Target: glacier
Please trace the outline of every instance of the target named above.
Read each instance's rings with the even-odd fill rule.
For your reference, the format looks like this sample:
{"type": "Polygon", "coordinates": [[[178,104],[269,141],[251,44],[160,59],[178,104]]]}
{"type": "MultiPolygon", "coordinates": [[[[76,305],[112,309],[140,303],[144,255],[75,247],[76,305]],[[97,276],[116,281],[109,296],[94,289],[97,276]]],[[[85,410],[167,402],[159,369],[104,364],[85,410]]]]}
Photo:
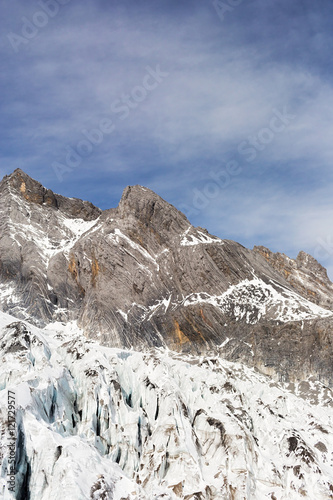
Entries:
{"type": "Polygon", "coordinates": [[[139,499],[204,499],[251,500],[328,499],[333,497],[333,397],[331,390],[315,378],[292,383],[278,382],[240,363],[226,361],[218,351],[206,357],[177,353],[165,348],[153,348],[139,352],[101,346],[97,341],[85,338],[75,322],[51,324],[42,329],[0,312],[0,415],[1,445],[0,496],[5,499],[54,500],[61,497],[67,500],[100,499],[130,500],[139,499]],[[17,432],[16,495],[8,490],[7,471],[9,458],[7,400],[8,391],[15,392],[17,432]]]}

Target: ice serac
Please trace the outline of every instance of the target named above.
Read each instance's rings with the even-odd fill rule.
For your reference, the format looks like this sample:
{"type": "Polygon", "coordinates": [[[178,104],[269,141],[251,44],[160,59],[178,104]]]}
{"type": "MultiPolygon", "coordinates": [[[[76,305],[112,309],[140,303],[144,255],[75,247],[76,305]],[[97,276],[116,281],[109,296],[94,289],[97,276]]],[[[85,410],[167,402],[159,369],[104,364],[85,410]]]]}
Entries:
{"type": "Polygon", "coordinates": [[[250,250],[233,241],[219,239],[200,227],[193,227],[184,215],[152,191],[141,186],[130,186],[125,189],[118,207],[103,212],[89,203],[56,195],[18,170],[3,180],[0,186],[1,219],[0,252],[0,294],[1,308],[21,319],[26,319],[40,326],[59,320],[65,322],[76,320],[86,336],[110,347],[143,349],[157,347],[167,347],[175,351],[196,355],[218,352],[226,359],[246,363],[279,380],[291,381],[313,375],[329,385],[333,384],[332,362],[333,288],[323,268],[311,257],[301,252],[295,261],[284,256],[276,255],[261,247],[250,250]]]}
{"type": "Polygon", "coordinates": [[[228,362],[220,356],[198,356],[154,348],[143,353],[101,346],[95,341],[86,339],[73,324],[53,324],[42,330],[0,312],[0,423],[1,441],[0,496],[5,499],[56,500],[60,497],[70,500],[216,500],[299,500],[329,500],[333,492],[333,420],[332,391],[313,378],[293,384],[273,382],[271,378],[239,363],[228,362]],[[7,390],[15,395],[17,410],[17,468],[15,497],[9,492],[6,474],[10,453],[6,441],[8,437],[7,418],[7,390]]]}

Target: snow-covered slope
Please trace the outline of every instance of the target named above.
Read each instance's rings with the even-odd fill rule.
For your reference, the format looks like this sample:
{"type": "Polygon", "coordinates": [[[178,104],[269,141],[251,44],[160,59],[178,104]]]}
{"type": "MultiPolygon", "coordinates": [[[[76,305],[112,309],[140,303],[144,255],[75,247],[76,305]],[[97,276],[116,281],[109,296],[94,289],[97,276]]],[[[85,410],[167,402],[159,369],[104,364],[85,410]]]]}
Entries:
{"type": "Polygon", "coordinates": [[[68,500],[99,499],[216,499],[237,500],[328,499],[333,497],[333,393],[320,382],[313,379],[292,385],[280,384],[239,363],[227,362],[216,354],[206,358],[174,353],[164,349],[152,349],[141,353],[99,346],[96,341],[86,340],[74,323],[50,325],[42,330],[0,313],[0,356],[1,363],[0,382],[1,462],[0,497],[7,499],[14,498],[7,488],[6,470],[10,453],[8,445],[7,410],[8,391],[15,393],[17,412],[17,499],[49,500],[61,498],[68,500]]]}
{"type": "MultiPolygon", "coordinates": [[[[141,320],[151,319],[155,313],[163,308],[165,312],[170,308],[174,310],[180,307],[185,307],[208,304],[220,310],[223,314],[228,315],[238,321],[244,320],[248,324],[257,324],[262,318],[283,323],[321,318],[328,318],[333,316],[333,312],[323,308],[304,298],[291,290],[276,283],[266,283],[255,276],[253,279],[242,281],[236,285],[230,286],[227,291],[220,295],[211,295],[206,292],[199,292],[190,294],[180,300],[171,301],[171,294],[167,297],[158,301],[148,308],[142,307],[142,313],[141,320]]],[[[130,309],[125,313],[121,311],[127,320],[133,308],[137,304],[132,304],[130,309]]]]}
{"type": "Polygon", "coordinates": [[[298,294],[287,288],[273,282],[266,283],[260,279],[255,277],[251,280],[245,280],[229,288],[225,293],[219,296],[211,296],[206,293],[198,293],[189,295],[183,302],[184,306],[199,304],[210,304],[233,316],[237,321],[245,319],[246,323],[255,324],[262,318],[266,318],[283,323],[294,321],[306,320],[333,316],[333,312],[319,306],[302,297],[298,294]]]}

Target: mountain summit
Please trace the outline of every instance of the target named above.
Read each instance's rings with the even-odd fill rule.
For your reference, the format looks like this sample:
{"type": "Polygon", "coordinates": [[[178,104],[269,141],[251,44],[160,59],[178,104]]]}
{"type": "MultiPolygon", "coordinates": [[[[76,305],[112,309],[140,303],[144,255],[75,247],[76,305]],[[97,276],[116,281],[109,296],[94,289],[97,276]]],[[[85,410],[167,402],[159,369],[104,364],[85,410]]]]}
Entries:
{"type": "Polygon", "coordinates": [[[102,211],[89,202],[57,195],[18,169],[0,182],[0,306],[3,311],[42,327],[56,321],[67,322],[75,320],[88,338],[92,338],[107,346],[138,349],[163,346],[176,351],[197,354],[220,351],[226,359],[243,362],[279,379],[289,380],[314,374],[328,384],[333,384],[332,369],[333,286],[324,269],[317,261],[303,252],[294,260],[260,246],[250,250],[233,241],[220,239],[201,228],[193,227],[183,214],[149,189],[139,186],[127,186],[117,208],[102,211]]]}

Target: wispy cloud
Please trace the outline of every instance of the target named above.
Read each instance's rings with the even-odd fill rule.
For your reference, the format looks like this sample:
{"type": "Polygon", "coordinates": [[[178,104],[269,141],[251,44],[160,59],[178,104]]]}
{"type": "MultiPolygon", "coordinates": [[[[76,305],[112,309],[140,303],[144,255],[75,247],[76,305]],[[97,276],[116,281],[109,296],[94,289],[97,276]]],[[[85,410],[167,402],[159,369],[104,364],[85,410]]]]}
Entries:
{"type": "Polygon", "coordinates": [[[2,99],[0,121],[1,170],[4,175],[19,166],[48,186],[67,195],[88,198],[105,208],[116,205],[122,190],[128,184],[140,183],[149,186],[177,206],[193,204],[193,191],[201,189],[211,179],[210,172],[221,172],[230,161],[237,160],[243,169],[207,205],[190,216],[191,221],[223,237],[234,238],[249,246],[257,242],[295,255],[300,248],[313,253],[318,237],[329,234],[330,202],[333,187],[332,160],[332,38],[330,23],[333,7],[329,1],[279,2],[255,0],[241,3],[221,21],[212,2],[142,2],[136,5],[131,2],[58,2],[59,10],[30,40],[14,51],[7,33],[22,34],[22,17],[34,22],[34,16],[41,8],[39,3],[28,4],[20,0],[14,0],[4,6],[0,51],[3,65],[1,89],[2,99]],[[81,131],[97,129],[104,120],[112,120],[116,126],[77,166],[64,174],[62,183],[51,165],[65,160],[67,148],[75,148],[84,138],[81,131]],[[251,163],[239,153],[238,146],[268,126],[275,110],[284,110],[296,117],[283,133],[277,134],[251,163]],[[151,92],[122,121],[114,110],[114,103],[127,98],[143,81],[147,66],[155,69],[157,64],[169,76],[151,92]]]}

